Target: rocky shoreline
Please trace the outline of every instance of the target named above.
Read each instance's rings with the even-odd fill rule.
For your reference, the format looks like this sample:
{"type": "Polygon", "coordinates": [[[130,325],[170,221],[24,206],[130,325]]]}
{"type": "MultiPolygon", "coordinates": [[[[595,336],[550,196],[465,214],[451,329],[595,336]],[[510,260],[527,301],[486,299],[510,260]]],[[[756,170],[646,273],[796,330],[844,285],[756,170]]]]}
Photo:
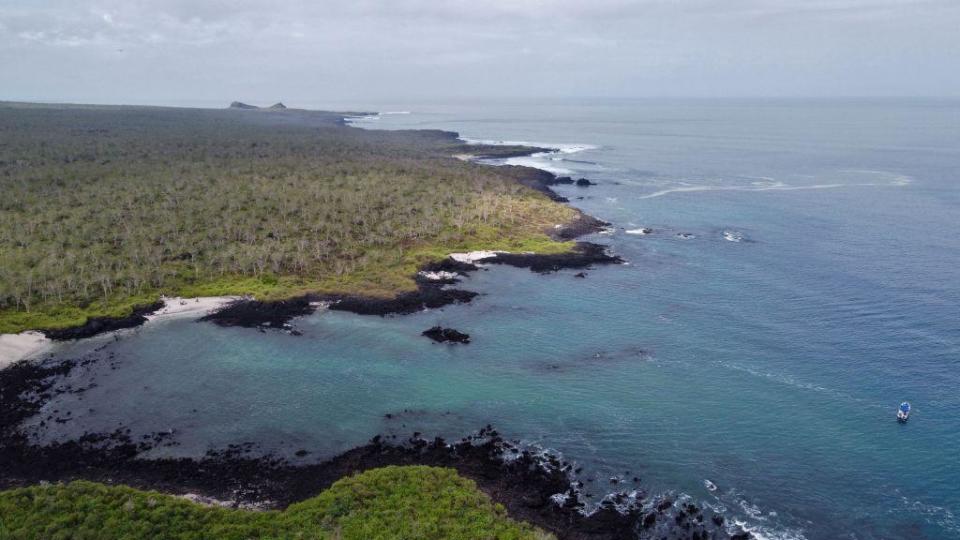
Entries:
{"type": "Polygon", "coordinates": [[[156,312],[163,308],[165,304],[161,299],[153,303],[135,307],[130,315],[122,317],[91,317],[82,325],[60,329],[46,329],[40,330],[47,338],[56,341],[66,341],[91,337],[102,333],[139,326],[147,322],[147,316],[156,312]]]}
{"type": "MultiPolygon", "coordinates": [[[[458,262],[448,258],[424,265],[416,277],[417,289],[388,298],[335,294],[322,295],[314,294],[277,301],[259,301],[251,299],[239,299],[199,319],[226,326],[290,329],[289,322],[293,318],[310,314],[322,305],[334,310],[366,315],[407,314],[452,304],[470,302],[479,293],[444,287],[457,282],[457,278],[423,279],[425,273],[443,272],[449,275],[464,275],[479,268],[474,264],[458,262]]],[[[602,245],[580,242],[570,253],[545,255],[501,253],[497,258],[486,259],[482,263],[503,264],[526,268],[543,273],[567,268],[578,269],[592,265],[623,262],[620,258],[606,254],[602,245]]],[[[136,306],[130,314],[120,317],[91,317],[83,324],[74,327],[36,330],[51,341],[65,341],[88,338],[103,333],[140,326],[166,307],[162,298],[150,304],[136,306]]],[[[459,149],[476,150],[471,159],[500,159],[556,151],[552,149],[526,146],[473,145],[460,141],[458,133],[438,130],[419,130],[417,134],[432,136],[457,143],[459,149]]],[[[521,166],[502,166],[502,170],[519,183],[546,195],[556,202],[569,202],[552,190],[550,186],[572,183],[571,179],[538,169],[521,166]]],[[[579,212],[575,219],[548,232],[556,241],[567,241],[602,230],[610,224],[579,212]]],[[[231,108],[258,108],[235,101],[231,108]]]]}
{"type": "MultiPolygon", "coordinates": [[[[53,362],[20,362],[0,371],[0,489],[53,481],[84,479],[156,490],[181,495],[192,493],[244,507],[279,508],[313,496],[344,476],[386,465],[430,465],[451,467],[472,480],[516,519],[527,521],[566,539],[663,538],[750,538],[739,530],[730,535],[721,516],[665,498],[648,498],[638,489],[610,494],[594,509],[580,492],[574,465],[506,440],[490,427],[456,442],[423,439],[418,432],[406,439],[381,436],[322,463],[298,465],[278,456],[254,457],[253,443],[234,444],[197,459],[144,459],[139,456],[153,448],[176,444],[174,432],[156,433],[138,441],[131,440],[129,429],[121,427],[110,433],[85,433],[77,439],[41,446],[33,444],[19,426],[56,393],[72,390],[59,388],[56,382],[78,366],[99,360],[91,358],[53,362]]],[[[389,299],[349,295],[310,295],[274,302],[239,299],[199,320],[230,326],[283,329],[295,335],[290,319],[312,313],[321,307],[367,315],[405,314],[472,300],[479,293],[448,287],[483,264],[503,264],[542,273],[624,262],[601,245],[580,241],[571,252],[559,254],[503,253],[466,262],[451,257],[424,265],[416,277],[417,289],[389,299]]],[[[43,331],[49,339],[66,341],[145,324],[147,316],[165,307],[162,301],[135,309],[128,317],[97,317],[78,327],[43,331]]],[[[555,201],[568,202],[549,187],[570,182],[551,173],[525,167],[506,166],[506,170],[520,183],[543,193],[555,201]]],[[[575,220],[548,232],[557,240],[566,241],[603,230],[608,224],[581,212],[575,220]]],[[[470,337],[441,328],[437,336],[467,343],[470,337]]],[[[511,156],[542,152],[544,148],[507,151],[511,156]]],[[[309,455],[309,449],[301,449],[296,456],[309,455]]],[[[507,157],[502,151],[490,158],[507,157]]]]}
{"type": "MultiPolygon", "coordinates": [[[[110,433],[85,433],[80,438],[42,446],[34,445],[19,424],[35,414],[52,395],[67,391],[57,383],[75,367],[100,360],[93,358],[43,363],[20,363],[0,372],[0,489],[51,482],[81,479],[230,502],[233,506],[245,508],[281,508],[316,495],[342,477],[373,468],[391,465],[428,465],[450,467],[472,480],[495,501],[505,506],[513,518],[527,521],[555,534],[562,540],[648,538],[705,539],[750,538],[740,531],[729,532],[721,516],[691,504],[667,498],[649,498],[636,487],[609,494],[597,505],[589,505],[581,492],[575,464],[507,440],[489,426],[461,440],[425,439],[418,432],[405,439],[383,435],[321,463],[295,464],[279,456],[255,456],[253,443],[233,444],[197,459],[181,458],[143,459],[141,454],[159,446],[176,445],[175,431],[156,433],[135,441],[123,426],[110,433]]],[[[295,454],[301,458],[311,452],[304,448],[295,454]]]]}
{"type": "MultiPolygon", "coordinates": [[[[478,296],[477,292],[446,287],[458,281],[457,277],[479,269],[477,264],[460,262],[449,258],[425,265],[417,275],[417,290],[399,294],[391,298],[383,298],[354,295],[331,295],[311,294],[287,300],[268,302],[244,299],[199,319],[223,326],[235,326],[255,328],[289,328],[289,322],[294,318],[310,314],[321,307],[336,311],[343,311],[364,315],[403,315],[459,303],[468,303],[478,296]],[[423,275],[437,275],[437,279],[427,279],[423,275]]],[[[598,264],[615,264],[624,262],[618,256],[607,254],[605,246],[580,241],[571,252],[556,254],[501,253],[475,262],[479,264],[500,264],[528,269],[541,274],[567,269],[583,269],[598,264]]],[[[577,225],[571,225],[572,230],[580,230],[577,225]]],[[[586,220],[585,229],[592,225],[586,220]]]]}
{"type": "MultiPolygon", "coordinates": [[[[479,268],[474,264],[457,262],[448,258],[425,265],[417,274],[417,289],[388,298],[340,294],[313,294],[277,301],[259,301],[252,299],[240,299],[199,319],[223,326],[284,329],[293,335],[298,333],[288,325],[293,318],[311,314],[319,307],[365,315],[380,315],[407,314],[457,303],[467,303],[477,296],[475,292],[444,287],[459,280],[453,278],[439,279],[423,279],[424,272],[441,272],[463,275],[479,268]]],[[[495,257],[483,260],[483,264],[501,264],[529,269],[535,272],[544,273],[568,269],[583,269],[595,264],[623,263],[619,257],[607,254],[604,246],[580,241],[571,252],[559,254],[502,253],[495,257]]],[[[159,300],[151,304],[136,307],[131,314],[121,317],[92,317],[81,325],[59,329],[39,329],[42,334],[52,341],[66,341],[91,337],[108,332],[140,326],[148,321],[148,317],[164,308],[165,302],[159,300]]],[[[575,183],[571,178],[557,176],[547,171],[523,166],[502,166],[518,183],[545,194],[556,202],[570,202],[550,188],[555,185],[575,183]]],[[[547,232],[556,241],[567,241],[604,230],[609,224],[579,211],[575,219],[547,232]]],[[[479,152],[474,159],[495,159],[522,156],[553,151],[547,148],[477,145],[479,152]]],[[[443,137],[458,140],[459,134],[452,132],[437,132],[443,137]]]]}

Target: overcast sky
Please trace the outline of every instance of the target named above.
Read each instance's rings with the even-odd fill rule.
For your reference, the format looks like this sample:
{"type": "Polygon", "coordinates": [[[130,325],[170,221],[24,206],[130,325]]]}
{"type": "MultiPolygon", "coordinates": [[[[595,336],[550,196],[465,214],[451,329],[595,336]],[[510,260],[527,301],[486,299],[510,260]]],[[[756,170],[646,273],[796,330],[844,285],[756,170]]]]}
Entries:
{"type": "Polygon", "coordinates": [[[279,100],[294,104],[475,97],[822,96],[960,96],[960,0],[333,0],[256,2],[245,0],[0,0],[0,99],[126,103],[187,104],[218,103],[238,99],[264,104],[279,100]]]}

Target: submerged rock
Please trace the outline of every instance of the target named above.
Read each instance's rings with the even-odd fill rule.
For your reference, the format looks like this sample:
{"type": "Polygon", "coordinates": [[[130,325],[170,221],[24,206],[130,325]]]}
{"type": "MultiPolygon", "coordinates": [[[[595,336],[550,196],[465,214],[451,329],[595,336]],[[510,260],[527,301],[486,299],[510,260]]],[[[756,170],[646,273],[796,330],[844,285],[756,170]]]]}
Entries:
{"type": "Polygon", "coordinates": [[[421,334],[437,342],[446,342],[468,344],[470,341],[470,336],[451,328],[443,328],[439,326],[435,326],[425,331],[421,334]]]}

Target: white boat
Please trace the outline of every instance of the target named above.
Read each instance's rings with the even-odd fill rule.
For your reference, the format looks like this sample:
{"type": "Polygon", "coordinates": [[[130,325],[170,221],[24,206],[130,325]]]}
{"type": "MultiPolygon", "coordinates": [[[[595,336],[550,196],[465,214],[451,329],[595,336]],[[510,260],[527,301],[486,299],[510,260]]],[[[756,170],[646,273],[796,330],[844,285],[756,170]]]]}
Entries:
{"type": "Polygon", "coordinates": [[[903,402],[899,407],[897,414],[897,420],[902,423],[907,421],[909,417],[911,409],[911,405],[907,402],[903,402]]]}

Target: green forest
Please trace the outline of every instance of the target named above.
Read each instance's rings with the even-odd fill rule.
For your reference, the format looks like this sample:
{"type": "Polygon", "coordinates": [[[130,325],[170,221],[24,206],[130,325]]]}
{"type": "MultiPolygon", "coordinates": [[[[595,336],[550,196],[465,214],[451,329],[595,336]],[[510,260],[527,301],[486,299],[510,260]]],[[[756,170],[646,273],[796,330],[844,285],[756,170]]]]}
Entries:
{"type": "Polygon", "coordinates": [[[545,231],[576,216],[574,210],[518,183],[513,177],[522,171],[478,165],[451,157],[472,149],[448,134],[435,131],[371,131],[344,126],[340,114],[307,111],[225,110],[144,107],[66,106],[0,103],[0,333],[75,326],[92,316],[128,314],[135,306],[153,302],[161,295],[200,296],[246,294],[270,301],[311,292],[390,296],[416,287],[413,278],[418,266],[457,250],[494,249],[557,252],[569,249],[571,244],[551,241],[545,231]]]}
{"type": "Polygon", "coordinates": [[[85,481],[27,487],[0,492],[0,538],[12,540],[56,539],[99,540],[142,538],[244,540],[253,538],[268,539],[342,539],[371,540],[383,538],[421,540],[452,539],[548,540],[555,537],[530,526],[510,519],[501,505],[493,503],[473,482],[460,476],[452,469],[418,466],[392,466],[371,470],[339,480],[318,496],[293,505],[282,511],[253,511],[204,506],[177,497],[120,486],[108,486],[85,481]]]}

